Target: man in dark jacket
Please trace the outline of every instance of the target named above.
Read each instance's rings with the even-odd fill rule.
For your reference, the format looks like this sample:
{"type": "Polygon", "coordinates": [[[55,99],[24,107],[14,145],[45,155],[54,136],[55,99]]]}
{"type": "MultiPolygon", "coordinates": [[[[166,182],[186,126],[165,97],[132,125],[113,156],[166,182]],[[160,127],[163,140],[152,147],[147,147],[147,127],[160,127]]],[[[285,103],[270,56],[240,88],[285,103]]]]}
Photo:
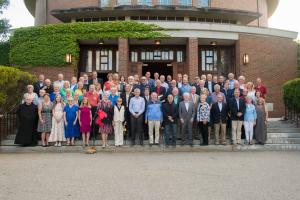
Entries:
{"type": "Polygon", "coordinates": [[[93,71],[92,73],[92,77],[88,82],[88,86],[89,86],[93,84],[94,85],[96,83],[100,83],[102,88],[103,86],[103,80],[100,78],[98,78],[98,74],[97,71],[93,71]]]}
{"type": "Polygon", "coordinates": [[[216,101],[213,105],[212,103],[211,114],[211,120],[214,124],[215,136],[215,144],[217,145],[221,144],[226,145],[226,127],[228,112],[228,107],[226,103],[224,103],[223,99],[223,95],[219,94],[217,96],[217,103],[216,101]],[[221,143],[220,141],[220,130],[221,132],[221,143]]]}
{"type": "Polygon", "coordinates": [[[44,75],[42,74],[39,75],[39,79],[38,81],[34,83],[34,91],[39,97],[39,91],[44,88],[45,84],[44,79],[44,75]]]}
{"type": "Polygon", "coordinates": [[[245,102],[241,99],[240,98],[240,91],[239,89],[235,89],[234,92],[234,97],[230,99],[229,106],[229,115],[232,121],[232,141],[233,145],[240,144],[241,144],[241,128],[243,123],[244,117],[244,115],[246,108],[245,102]]]}
{"type": "Polygon", "coordinates": [[[178,111],[178,107],[173,101],[173,97],[171,94],[167,96],[167,101],[162,105],[163,117],[163,121],[165,130],[164,133],[165,145],[168,147],[170,144],[170,134],[171,136],[171,143],[173,147],[176,147],[176,139],[177,127],[178,111]]]}

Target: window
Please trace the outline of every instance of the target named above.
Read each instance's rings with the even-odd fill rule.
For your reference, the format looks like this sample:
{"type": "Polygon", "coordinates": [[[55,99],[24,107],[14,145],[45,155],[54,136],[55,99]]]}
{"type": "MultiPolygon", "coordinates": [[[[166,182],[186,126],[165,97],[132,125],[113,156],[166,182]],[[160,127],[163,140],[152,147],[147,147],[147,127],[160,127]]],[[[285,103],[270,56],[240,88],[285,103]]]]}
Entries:
{"type": "Polygon", "coordinates": [[[177,62],[183,62],[183,51],[177,51],[177,62]]]}
{"type": "Polygon", "coordinates": [[[112,70],[112,50],[109,50],[104,49],[100,50],[97,50],[96,53],[96,70],[98,71],[100,70],[105,71],[112,70]]]}
{"type": "Polygon", "coordinates": [[[183,6],[192,6],[192,0],[179,0],[178,3],[178,5],[183,6]]]}
{"type": "Polygon", "coordinates": [[[87,72],[92,72],[92,65],[93,55],[93,51],[92,50],[88,50],[87,60],[86,64],[87,62],[86,71],[87,72]]]}
{"type": "Polygon", "coordinates": [[[118,0],[117,3],[117,5],[131,5],[131,0],[118,0]]]}
{"type": "Polygon", "coordinates": [[[172,5],[172,0],[157,0],[157,5],[172,5]]]}
{"type": "Polygon", "coordinates": [[[138,52],[134,51],[132,51],[131,54],[131,62],[138,62],[138,52]]]}
{"type": "Polygon", "coordinates": [[[217,51],[215,50],[202,50],[201,53],[201,67],[202,71],[217,71],[217,51]]]}
{"type": "Polygon", "coordinates": [[[198,0],[198,7],[209,7],[209,0],[198,0]]]}
{"type": "Polygon", "coordinates": [[[174,60],[174,51],[170,50],[155,50],[153,51],[142,51],[141,54],[141,59],[142,61],[153,60],[157,61],[160,60],[168,61],[169,60],[174,60]]]}
{"type": "Polygon", "coordinates": [[[100,3],[100,7],[109,7],[109,0],[101,0],[100,3]]]}
{"type": "Polygon", "coordinates": [[[138,0],[138,5],[141,5],[152,6],[152,0],[138,0]]]}

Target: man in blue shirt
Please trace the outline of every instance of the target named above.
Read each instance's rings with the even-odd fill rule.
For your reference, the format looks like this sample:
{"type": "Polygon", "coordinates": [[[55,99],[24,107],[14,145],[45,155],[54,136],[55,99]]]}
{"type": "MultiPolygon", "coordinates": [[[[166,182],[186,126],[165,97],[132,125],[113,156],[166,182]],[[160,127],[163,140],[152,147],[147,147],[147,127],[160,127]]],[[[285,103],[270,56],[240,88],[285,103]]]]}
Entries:
{"type": "Polygon", "coordinates": [[[131,133],[132,145],[135,145],[136,134],[137,135],[139,136],[140,144],[141,145],[143,145],[144,136],[143,131],[143,114],[145,110],[145,100],[144,98],[140,96],[140,89],[136,88],[134,91],[134,95],[136,95],[130,99],[129,108],[129,110],[131,117],[130,116],[131,122],[131,133]]]}

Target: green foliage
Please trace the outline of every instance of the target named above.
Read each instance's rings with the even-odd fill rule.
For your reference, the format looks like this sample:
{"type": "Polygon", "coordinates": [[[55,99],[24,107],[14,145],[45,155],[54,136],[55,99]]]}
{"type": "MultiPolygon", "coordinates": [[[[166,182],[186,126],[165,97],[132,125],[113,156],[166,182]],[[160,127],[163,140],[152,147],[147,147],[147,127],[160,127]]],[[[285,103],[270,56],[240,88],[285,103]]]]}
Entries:
{"type": "Polygon", "coordinates": [[[297,53],[297,57],[298,69],[298,75],[300,78],[300,41],[297,42],[297,48],[298,46],[297,50],[298,49],[297,53]]]}
{"type": "Polygon", "coordinates": [[[9,65],[9,56],[10,46],[9,42],[0,42],[0,65],[9,65]]]}
{"type": "Polygon", "coordinates": [[[130,21],[117,21],[113,22],[75,23],[55,24],[33,27],[23,28],[17,29],[11,39],[11,45],[10,60],[11,64],[26,66],[61,66],[65,65],[65,54],[72,54],[73,64],[76,65],[79,54],[79,40],[94,40],[106,38],[126,38],[149,39],[163,37],[167,37],[167,35],[160,32],[164,29],[152,24],[146,24],[130,21]]]}
{"type": "Polygon", "coordinates": [[[22,99],[23,94],[26,90],[26,86],[33,83],[36,79],[36,77],[32,75],[27,72],[24,72],[16,68],[12,67],[0,66],[0,114],[5,114],[3,113],[8,112],[18,104],[20,103],[20,99],[22,99]]]}
{"type": "MultiPolygon", "coordinates": [[[[5,40],[7,38],[7,34],[9,30],[9,29],[11,26],[9,25],[9,21],[6,19],[0,19],[0,41],[3,40],[5,40]]],[[[3,10],[7,8],[9,4],[9,0],[0,0],[0,16],[3,12],[3,10]]]]}
{"type": "Polygon", "coordinates": [[[283,86],[284,95],[283,96],[285,105],[291,110],[294,109],[298,112],[300,112],[300,78],[297,78],[286,82],[283,86]]]}

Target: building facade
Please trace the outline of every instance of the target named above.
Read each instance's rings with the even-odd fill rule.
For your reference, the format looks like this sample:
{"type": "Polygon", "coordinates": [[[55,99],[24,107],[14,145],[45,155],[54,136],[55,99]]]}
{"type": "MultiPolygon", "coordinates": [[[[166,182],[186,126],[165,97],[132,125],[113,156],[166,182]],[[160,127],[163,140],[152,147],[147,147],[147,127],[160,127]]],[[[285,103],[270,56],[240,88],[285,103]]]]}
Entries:
{"type": "MultiPolygon", "coordinates": [[[[80,59],[78,65],[78,76],[82,73],[89,73],[95,70],[99,72],[99,76],[105,77],[110,72],[118,72],[125,76],[136,74],[142,75],[147,71],[176,76],[179,73],[186,73],[192,77],[203,74],[225,75],[232,71],[236,76],[244,75],[248,81],[253,81],[260,76],[269,90],[267,99],[271,116],[276,117],[283,116],[284,112],[281,87],[284,82],[295,77],[297,69],[297,58],[296,45],[294,41],[297,37],[297,33],[289,31],[268,28],[268,18],[274,13],[280,0],[24,0],[28,9],[35,18],[35,25],[62,23],[90,22],[124,20],[133,20],[148,23],[156,24],[166,29],[171,38],[156,40],[112,39],[80,41],[80,59]]],[[[53,74],[58,72],[49,68],[41,67],[33,69],[37,74],[41,71],[53,74]]],[[[73,76],[75,72],[65,67],[64,72],[69,76],[73,76]]]]}

